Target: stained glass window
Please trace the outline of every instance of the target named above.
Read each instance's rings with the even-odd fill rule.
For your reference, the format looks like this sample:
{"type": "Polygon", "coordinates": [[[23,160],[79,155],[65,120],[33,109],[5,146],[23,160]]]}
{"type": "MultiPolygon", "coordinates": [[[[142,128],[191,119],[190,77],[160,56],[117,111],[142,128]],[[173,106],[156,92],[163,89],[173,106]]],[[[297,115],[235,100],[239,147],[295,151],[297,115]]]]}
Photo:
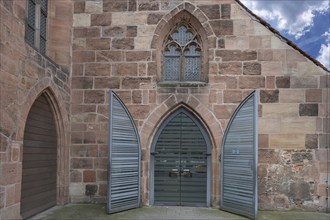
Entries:
{"type": "Polygon", "coordinates": [[[201,44],[199,35],[195,32],[193,28],[188,25],[184,24],[178,24],[170,33],[165,40],[163,55],[163,81],[200,81],[201,69],[201,44]]]}

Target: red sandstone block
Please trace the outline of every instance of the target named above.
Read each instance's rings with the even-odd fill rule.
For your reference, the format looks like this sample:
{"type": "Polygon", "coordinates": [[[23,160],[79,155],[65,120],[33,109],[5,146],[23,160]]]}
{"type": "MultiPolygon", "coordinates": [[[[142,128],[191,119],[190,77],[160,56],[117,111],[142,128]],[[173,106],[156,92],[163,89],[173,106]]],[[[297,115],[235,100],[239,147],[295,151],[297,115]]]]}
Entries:
{"type": "Polygon", "coordinates": [[[229,118],[233,115],[232,114],[235,110],[237,106],[238,105],[215,105],[214,108],[214,112],[215,116],[219,119],[231,119],[229,118]]]}
{"type": "Polygon", "coordinates": [[[83,182],[95,182],[96,180],[96,174],[95,170],[84,170],[83,173],[83,182]]]}

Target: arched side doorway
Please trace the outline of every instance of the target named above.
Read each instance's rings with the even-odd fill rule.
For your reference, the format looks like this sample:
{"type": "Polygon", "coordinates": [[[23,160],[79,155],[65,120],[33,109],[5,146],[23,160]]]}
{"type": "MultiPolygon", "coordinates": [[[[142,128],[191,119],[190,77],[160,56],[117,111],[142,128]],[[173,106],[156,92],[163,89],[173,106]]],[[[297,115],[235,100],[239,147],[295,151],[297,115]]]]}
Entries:
{"type": "Polygon", "coordinates": [[[24,132],[23,147],[22,174],[21,203],[21,216],[25,219],[53,206],[56,205],[57,195],[57,147],[58,143],[57,134],[57,130],[51,105],[45,94],[41,94],[33,104],[29,112],[26,123],[24,132]]]}
{"type": "Polygon", "coordinates": [[[169,116],[162,124],[158,130],[153,140],[151,150],[151,196],[150,200],[152,205],[169,205],[192,206],[210,206],[211,190],[211,143],[209,138],[205,129],[198,119],[185,109],[180,108],[169,116]]]}

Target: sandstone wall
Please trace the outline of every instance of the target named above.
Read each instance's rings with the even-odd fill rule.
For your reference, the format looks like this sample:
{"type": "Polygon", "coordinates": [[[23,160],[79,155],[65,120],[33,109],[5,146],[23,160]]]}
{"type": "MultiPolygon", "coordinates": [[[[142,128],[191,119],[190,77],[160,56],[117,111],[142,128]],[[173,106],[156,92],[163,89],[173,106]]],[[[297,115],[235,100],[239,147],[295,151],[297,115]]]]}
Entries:
{"type": "Polygon", "coordinates": [[[69,129],[70,81],[71,43],[72,9],[70,0],[50,1],[49,6],[48,20],[52,27],[48,29],[47,58],[39,53],[25,42],[25,35],[26,1],[16,0],[0,1],[0,219],[20,219],[20,213],[21,187],[22,171],[23,138],[26,119],[29,112],[30,108],[35,100],[41,93],[45,92],[55,106],[52,106],[56,116],[59,133],[59,148],[58,152],[60,164],[58,167],[58,203],[64,203],[68,201],[68,178],[69,166],[68,168],[69,137],[68,133],[69,129]],[[67,49],[58,51],[57,45],[61,45],[67,49]],[[51,28],[56,28],[57,36],[53,36],[54,29],[51,28]]]}
{"type": "Polygon", "coordinates": [[[235,1],[201,1],[127,0],[118,1],[110,0],[78,0],[74,2],[73,28],[72,82],[71,133],[72,137],[70,193],[74,202],[89,201],[105,201],[106,192],[108,100],[108,89],[114,89],[128,107],[134,118],[140,133],[142,145],[142,195],[144,204],[149,204],[150,145],[157,128],[169,113],[182,103],[194,112],[206,125],[213,144],[213,153],[212,201],[215,206],[219,203],[219,164],[218,159],[223,132],[233,112],[240,102],[254,89],[260,89],[259,132],[259,199],[261,208],[300,208],[325,209],[326,167],[330,167],[326,155],[328,145],[325,133],[329,133],[329,107],[327,103],[329,96],[329,73],[311,61],[245,12],[235,1]],[[198,21],[203,28],[208,54],[207,61],[207,83],[181,84],[160,83],[161,76],[160,47],[167,29],[179,20],[181,11],[189,12],[191,21],[198,21]]]}

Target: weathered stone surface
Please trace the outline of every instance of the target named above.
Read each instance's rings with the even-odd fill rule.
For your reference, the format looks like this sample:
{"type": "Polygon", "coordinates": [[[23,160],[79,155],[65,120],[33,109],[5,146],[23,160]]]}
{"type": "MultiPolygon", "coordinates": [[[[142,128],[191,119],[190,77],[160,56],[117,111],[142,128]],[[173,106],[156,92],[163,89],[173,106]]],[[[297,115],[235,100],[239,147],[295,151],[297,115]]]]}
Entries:
{"type": "Polygon", "coordinates": [[[106,12],[120,12],[127,11],[127,8],[128,4],[127,0],[119,0],[121,1],[115,0],[107,0],[103,1],[103,11],[106,12]]]}
{"type": "Polygon", "coordinates": [[[302,116],[318,116],[318,104],[300,104],[299,107],[299,115],[302,116]]]}
{"type": "Polygon", "coordinates": [[[263,117],[270,118],[277,118],[294,117],[298,117],[299,115],[299,105],[297,104],[293,104],[289,103],[285,104],[276,104],[272,103],[270,104],[264,104],[263,107],[263,117]]]}
{"type": "Polygon", "coordinates": [[[214,32],[217,36],[228,35],[232,35],[233,33],[233,21],[231,20],[214,20],[209,22],[212,27],[214,32]]]}
{"type": "Polygon", "coordinates": [[[259,149],[258,152],[258,163],[276,164],[279,164],[281,159],[280,156],[279,152],[278,150],[270,149],[259,149]]]}
{"type": "Polygon", "coordinates": [[[85,11],[85,1],[75,1],[74,4],[74,8],[73,6],[74,10],[74,13],[84,13],[85,11]]]}
{"type": "Polygon", "coordinates": [[[98,77],[94,79],[95,87],[95,89],[119,89],[120,87],[120,78],[118,77],[98,77]]]}
{"type": "Polygon", "coordinates": [[[304,102],[305,99],[304,94],[301,89],[281,89],[280,92],[279,97],[280,95],[279,99],[281,103],[300,103],[304,102]]]}
{"type": "Polygon", "coordinates": [[[199,7],[210,20],[215,19],[220,19],[220,10],[219,5],[202,5],[199,7]]]}
{"type": "Polygon", "coordinates": [[[288,76],[279,76],[277,77],[276,78],[276,87],[279,88],[290,88],[290,77],[288,76]]]}
{"type": "Polygon", "coordinates": [[[306,134],[305,139],[305,148],[308,149],[317,149],[318,147],[318,135],[316,134],[306,134]]]}
{"type": "Polygon", "coordinates": [[[137,6],[136,1],[138,0],[128,0],[128,11],[136,11],[137,10],[137,6]]]}
{"type": "Polygon", "coordinates": [[[316,121],[315,117],[300,117],[296,118],[289,118],[281,119],[280,121],[281,129],[281,133],[286,134],[310,134],[315,133],[316,127],[316,121]]]}
{"type": "Polygon", "coordinates": [[[131,52],[126,52],[126,61],[132,62],[133,61],[150,61],[151,59],[151,55],[150,51],[133,51],[131,52]]]}
{"type": "Polygon", "coordinates": [[[223,39],[219,39],[218,42],[218,48],[225,48],[225,40],[223,39]]]}
{"type": "Polygon", "coordinates": [[[265,86],[265,77],[261,76],[240,76],[239,79],[239,88],[244,89],[251,89],[264,88],[265,86]]]}
{"type": "Polygon", "coordinates": [[[290,87],[293,88],[317,88],[318,86],[317,78],[313,76],[309,77],[297,77],[293,76],[295,77],[291,77],[290,83],[290,87]]]}
{"type": "Polygon", "coordinates": [[[222,61],[241,61],[256,60],[257,58],[257,52],[252,50],[241,51],[239,50],[216,50],[216,56],[222,58],[222,61]]]}
{"type": "Polygon", "coordinates": [[[113,75],[118,76],[137,76],[137,64],[135,63],[117,63],[119,64],[114,64],[113,67],[112,72],[113,70],[113,75]]]}
{"type": "Polygon", "coordinates": [[[109,27],[104,27],[102,30],[102,36],[105,37],[112,37],[121,38],[125,37],[125,30],[126,28],[118,26],[111,26],[109,27]]]}
{"type": "Polygon", "coordinates": [[[95,61],[95,52],[93,51],[74,51],[72,57],[73,57],[72,59],[74,63],[78,63],[93,62],[95,61]]]}
{"type": "Polygon", "coordinates": [[[126,35],[128,37],[136,37],[137,35],[137,26],[127,26],[127,30],[126,35]]]}
{"type": "Polygon", "coordinates": [[[87,63],[89,64],[85,64],[85,76],[110,76],[110,66],[109,64],[93,63],[87,63]]]}
{"type": "Polygon", "coordinates": [[[243,67],[243,74],[246,75],[261,75],[261,64],[257,62],[244,62],[243,67]]]}
{"type": "Polygon", "coordinates": [[[260,93],[260,102],[263,103],[278,103],[279,101],[279,90],[261,90],[260,93]]]}
{"type": "Polygon", "coordinates": [[[222,4],[221,7],[221,19],[230,19],[231,13],[231,5],[229,4],[222,4]]]}
{"type": "Polygon", "coordinates": [[[112,48],[117,49],[123,49],[123,50],[127,49],[129,50],[134,49],[134,38],[114,38],[112,41],[112,48]]]}
{"type": "Polygon", "coordinates": [[[84,93],[84,103],[104,103],[105,97],[104,90],[86,90],[84,93]]]}
{"type": "Polygon", "coordinates": [[[143,119],[148,115],[150,110],[150,106],[148,105],[131,105],[129,106],[128,107],[128,108],[130,112],[134,117],[136,119],[143,119]]]}
{"type": "Polygon", "coordinates": [[[306,200],[310,200],[311,199],[310,192],[310,186],[307,182],[301,181],[297,182],[294,182],[290,183],[289,198],[293,200],[294,201],[301,201],[301,202],[306,200]]]}
{"type": "Polygon", "coordinates": [[[72,89],[92,89],[93,85],[93,78],[89,77],[72,77],[72,85],[71,83],[72,89]]]}
{"type": "Polygon", "coordinates": [[[231,119],[229,118],[233,115],[232,114],[235,110],[237,106],[238,105],[215,105],[214,108],[214,112],[215,116],[219,119],[231,119]]]}
{"type": "Polygon", "coordinates": [[[307,89],[305,93],[306,93],[306,102],[318,102],[318,103],[322,102],[322,90],[320,89],[307,89]]]}
{"type": "Polygon", "coordinates": [[[259,134],[258,137],[258,149],[267,148],[269,148],[269,135],[267,134],[259,134]]]}
{"type": "Polygon", "coordinates": [[[99,62],[115,62],[122,61],[123,59],[123,52],[121,51],[97,51],[96,54],[96,61],[99,62]]]}
{"type": "Polygon", "coordinates": [[[230,75],[241,75],[242,73],[242,63],[240,62],[230,62],[226,63],[222,62],[224,63],[219,63],[219,74],[230,75]]]}
{"type": "Polygon", "coordinates": [[[71,166],[72,168],[81,169],[92,169],[93,167],[93,158],[72,158],[71,161],[71,166]]]}
{"type": "Polygon", "coordinates": [[[159,10],[159,3],[154,1],[142,1],[142,2],[140,1],[138,5],[138,10],[141,11],[155,11],[159,10]]]}
{"type": "Polygon", "coordinates": [[[96,193],[98,188],[96,184],[87,184],[85,188],[85,195],[88,196],[94,196],[96,193]]]}
{"type": "Polygon", "coordinates": [[[95,182],[96,180],[96,174],[95,170],[84,170],[83,173],[83,182],[95,182]]]}
{"type": "Polygon", "coordinates": [[[227,103],[240,103],[242,100],[242,92],[238,90],[225,90],[224,93],[224,102],[227,103]]]}
{"type": "Polygon", "coordinates": [[[91,15],[89,14],[74,14],[73,17],[73,26],[76,27],[89,27],[91,24],[91,15]]]}
{"type": "Polygon", "coordinates": [[[147,18],[147,24],[156,24],[161,20],[164,15],[163,13],[150,13],[147,18]]]}
{"type": "Polygon", "coordinates": [[[151,78],[149,77],[142,77],[138,78],[129,77],[122,79],[122,88],[125,89],[139,89],[141,84],[144,83],[149,83],[151,82],[151,78]]]}
{"type": "Polygon", "coordinates": [[[301,149],[305,147],[305,139],[304,135],[300,134],[270,134],[269,137],[270,148],[296,148],[301,149]]]}

